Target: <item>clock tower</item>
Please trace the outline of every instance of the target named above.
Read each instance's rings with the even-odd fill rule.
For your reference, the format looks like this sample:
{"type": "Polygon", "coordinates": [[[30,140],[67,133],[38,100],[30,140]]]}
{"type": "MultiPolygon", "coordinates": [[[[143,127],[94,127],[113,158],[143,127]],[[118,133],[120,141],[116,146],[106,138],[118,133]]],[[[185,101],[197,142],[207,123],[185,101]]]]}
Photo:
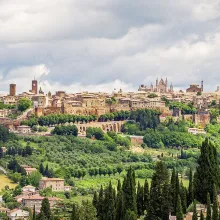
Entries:
{"type": "Polygon", "coordinates": [[[32,80],[32,93],[37,94],[38,92],[38,84],[37,80],[32,80]]]}

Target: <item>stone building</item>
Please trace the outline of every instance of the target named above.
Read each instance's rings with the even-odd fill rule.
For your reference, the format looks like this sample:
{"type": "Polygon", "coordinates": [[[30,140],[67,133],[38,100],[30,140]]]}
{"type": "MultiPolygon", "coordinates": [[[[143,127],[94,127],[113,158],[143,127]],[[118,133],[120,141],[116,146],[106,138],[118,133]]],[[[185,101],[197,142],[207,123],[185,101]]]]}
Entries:
{"type": "Polygon", "coordinates": [[[41,179],[39,183],[39,187],[41,191],[42,190],[46,188],[51,187],[52,191],[64,191],[64,179],[54,178],[47,178],[45,177],[41,179]]]}
{"type": "MultiPolygon", "coordinates": [[[[40,212],[41,207],[42,203],[42,202],[45,197],[40,196],[39,194],[36,194],[34,195],[23,197],[22,201],[22,205],[31,209],[35,209],[33,208],[35,207],[36,212],[40,212]]],[[[50,205],[50,207],[53,208],[61,199],[54,197],[50,197],[48,198],[50,205]]]]}
{"type": "Polygon", "coordinates": [[[26,220],[26,219],[28,220],[29,218],[29,214],[30,216],[29,212],[21,209],[16,209],[9,211],[7,214],[8,218],[10,219],[8,220],[22,220],[20,219],[26,220]]]}
{"type": "Polygon", "coordinates": [[[33,81],[32,79],[32,88],[31,92],[35,94],[38,94],[38,81],[34,79],[33,81]]]}
{"type": "Polygon", "coordinates": [[[156,81],[156,85],[154,87],[152,83],[150,87],[149,87],[142,84],[139,88],[138,91],[152,92],[165,93],[172,93],[174,92],[173,88],[173,84],[171,83],[169,87],[167,78],[165,79],[167,80],[165,80],[161,78],[159,82],[158,78],[156,81]]]}
{"type": "Polygon", "coordinates": [[[31,133],[31,128],[30,127],[25,125],[20,125],[22,126],[17,126],[17,132],[19,133],[26,134],[31,133]]]}
{"type": "Polygon", "coordinates": [[[6,118],[8,116],[9,110],[7,109],[0,109],[0,118],[6,118]]]}
{"type": "Polygon", "coordinates": [[[194,84],[190,85],[190,87],[186,89],[186,92],[189,93],[198,93],[198,92],[202,93],[203,91],[203,81],[201,81],[201,85],[200,88],[198,84],[194,84]]]}

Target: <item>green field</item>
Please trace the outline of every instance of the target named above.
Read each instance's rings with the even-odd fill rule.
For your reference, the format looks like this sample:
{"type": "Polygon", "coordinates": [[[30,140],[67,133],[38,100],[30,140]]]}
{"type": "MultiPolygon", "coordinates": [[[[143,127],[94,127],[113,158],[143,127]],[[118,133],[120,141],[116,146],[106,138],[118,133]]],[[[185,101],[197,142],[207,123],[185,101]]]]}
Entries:
{"type": "Polygon", "coordinates": [[[13,183],[12,182],[9,178],[8,180],[8,177],[4,175],[0,175],[0,190],[1,190],[5,188],[5,186],[9,186],[9,188],[15,188],[17,184],[13,183]]]}

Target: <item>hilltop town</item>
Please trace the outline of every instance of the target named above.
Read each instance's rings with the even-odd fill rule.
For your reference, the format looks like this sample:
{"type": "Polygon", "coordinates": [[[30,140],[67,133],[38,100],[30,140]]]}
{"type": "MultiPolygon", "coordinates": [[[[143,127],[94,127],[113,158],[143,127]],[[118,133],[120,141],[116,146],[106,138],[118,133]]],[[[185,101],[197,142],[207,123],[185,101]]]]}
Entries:
{"type": "Polygon", "coordinates": [[[217,152],[220,148],[220,141],[219,137],[220,129],[220,93],[219,88],[213,92],[204,92],[204,85],[202,80],[200,85],[191,85],[184,91],[175,91],[175,87],[165,79],[157,79],[155,85],[140,85],[136,92],[113,91],[112,94],[87,92],[68,94],[64,91],[60,91],[44,93],[37,80],[33,80],[30,91],[17,94],[16,89],[16,84],[9,84],[9,95],[2,95],[0,103],[0,175],[3,183],[0,193],[0,216],[10,220],[21,219],[45,220],[44,215],[48,215],[48,219],[69,219],[78,220],[89,214],[88,219],[108,219],[109,207],[114,207],[111,218],[121,220],[131,211],[132,220],[142,219],[153,220],[155,215],[165,215],[165,220],[191,220],[195,217],[208,216],[211,212],[216,213],[220,204],[220,194],[216,189],[220,175],[217,152]],[[153,200],[162,199],[167,208],[163,208],[159,202],[153,200]],[[166,188],[172,199],[167,197],[167,193],[159,194],[166,188]],[[123,203],[128,204],[121,210],[123,203]],[[212,185],[209,189],[206,184],[212,185]]]}
{"type": "MultiPolygon", "coordinates": [[[[34,116],[38,117],[45,116],[52,114],[59,114],[82,115],[86,116],[93,115],[99,117],[102,115],[115,112],[126,111],[130,111],[140,109],[154,109],[160,111],[161,115],[160,116],[161,121],[164,121],[167,117],[172,116],[177,119],[181,117],[182,118],[192,120],[197,125],[203,127],[210,122],[210,115],[209,108],[214,105],[215,106],[219,105],[220,99],[220,91],[218,86],[217,91],[209,92],[204,92],[203,80],[200,85],[192,84],[184,91],[175,91],[174,87],[172,83],[169,84],[167,79],[157,79],[154,86],[151,84],[150,86],[140,85],[137,92],[124,92],[120,89],[119,91],[113,91],[111,94],[98,92],[97,93],[85,92],[68,94],[64,91],[56,91],[54,95],[51,92],[45,93],[41,87],[39,88],[37,80],[33,80],[30,91],[17,94],[16,89],[16,84],[10,84],[9,95],[0,95],[0,101],[2,104],[0,110],[0,123],[13,130],[19,129],[23,132],[29,131],[28,129],[19,127],[22,121],[34,116]],[[17,109],[16,107],[20,99],[24,98],[29,99],[32,103],[29,109],[16,117],[17,109]],[[178,103],[182,103],[196,109],[196,112],[184,111],[178,107],[178,103]],[[175,104],[173,106],[167,105],[167,101],[175,104]],[[9,117],[14,115],[14,117],[9,117]]],[[[97,122],[94,122],[88,126],[99,127],[104,128],[97,122]]],[[[78,126],[79,130],[81,128],[81,133],[83,133],[83,127],[78,126]]]]}

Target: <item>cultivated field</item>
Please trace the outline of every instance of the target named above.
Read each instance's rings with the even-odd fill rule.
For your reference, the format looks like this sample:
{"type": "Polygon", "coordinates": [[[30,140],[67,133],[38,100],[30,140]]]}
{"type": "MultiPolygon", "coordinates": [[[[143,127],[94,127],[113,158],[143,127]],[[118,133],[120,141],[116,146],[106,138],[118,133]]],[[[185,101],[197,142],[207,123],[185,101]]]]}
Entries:
{"type": "Polygon", "coordinates": [[[0,191],[5,188],[6,185],[10,187],[8,188],[15,188],[17,184],[13,183],[12,183],[10,179],[8,179],[8,177],[2,174],[0,176],[0,191]]]}

